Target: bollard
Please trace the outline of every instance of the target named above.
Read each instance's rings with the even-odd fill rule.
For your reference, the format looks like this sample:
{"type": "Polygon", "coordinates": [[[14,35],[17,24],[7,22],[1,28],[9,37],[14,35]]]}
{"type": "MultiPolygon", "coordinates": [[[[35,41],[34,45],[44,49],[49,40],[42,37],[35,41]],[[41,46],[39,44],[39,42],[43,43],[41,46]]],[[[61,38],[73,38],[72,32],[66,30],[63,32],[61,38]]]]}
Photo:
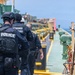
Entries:
{"type": "Polygon", "coordinates": [[[68,47],[71,43],[71,39],[72,40],[70,35],[63,34],[60,38],[61,43],[63,46],[63,51],[62,56],[63,54],[63,59],[67,59],[68,53],[68,47]]]}
{"type": "Polygon", "coordinates": [[[59,31],[60,38],[64,33],[65,35],[65,32],[63,31],[59,31]]]}
{"type": "Polygon", "coordinates": [[[54,32],[51,32],[49,35],[50,40],[51,39],[54,39],[54,32]]]}
{"type": "Polygon", "coordinates": [[[68,49],[66,44],[63,44],[63,50],[62,57],[63,55],[62,59],[67,59],[68,53],[68,49]]]}
{"type": "Polygon", "coordinates": [[[18,75],[21,75],[21,70],[18,70],[18,75]]]}

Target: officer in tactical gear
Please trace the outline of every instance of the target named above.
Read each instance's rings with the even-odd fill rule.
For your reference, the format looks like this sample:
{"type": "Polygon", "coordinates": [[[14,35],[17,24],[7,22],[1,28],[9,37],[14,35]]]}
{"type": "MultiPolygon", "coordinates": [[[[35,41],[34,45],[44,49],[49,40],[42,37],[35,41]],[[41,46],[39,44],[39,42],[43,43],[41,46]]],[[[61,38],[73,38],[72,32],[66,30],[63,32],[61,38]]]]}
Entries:
{"type": "MultiPolygon", "coordinates": [[[[34,71],[35,62],[37,58],[39,51],[40,53],[40,59],[42,60],[44,56],[43,53],[43,52],[40,41],[38,37],[34,32],[33,35],[33,40],[31,41],[29,41],[30,46],[30,50],[29,61],[29,66],[31,75],[33,75],[34,71]]],[[[32,29],[32,25],[31,24],[27,24],[27,26],[31,29],[32,29]]]]}
{"type": "Polygon", "coordinates": [[[19,52],[21,52],[19,48],[19,46],[23,48],[23,51],[22,52],[30,49],[28,49],[29,47],[29,45],[25,37],[24,37],[16,30],[12,28],[12,22],[13,24],[15,19],[14,15],[13,17],[14,13],[8,12],[6,13],[4,13],[2,17],[4,24],[3,24],[1,28],[0,26],[0,75],[18,75],[18,69],[20,69],[20,64],[19,66],[20,62],[19,57],[20,59],[19,54],[19,52]]]}
{"type": "MultiPolygon", "coordinates": [[[[17,30],[21,33],[22,36],[26,37],[27,41],[30,41],[33,40],[33,36],[31,30],[25,25],[23,23],[21,23],[21,19],[22,19],[22,17],[21,14],[19,14],[17,13],[15,14],[15,23],[13,24],[13,28],[17,30]]],[[[21,65],[22,75],[24,73],[24,70],[28,64],[27,64],[27,59],[29,58],[27,56],[28,53],[27,52],[24,52],[24,53],[20,53],[20,55],[22,57],[22,65],[21,65]],[[27,58],[27,59],[26,59],[27,58]]],[[[23,50],[23,48],[21,48],[23,50]]],[[[30,47],[29,48],[30,48],[30,47]]]]}
{"type": "Polygon", "coordinates": [[[22,18],[21,14],[16,13],[15,16],[15,23],[13,24],[13,28],[17,30],[21,33],[26,37],[28,41],[31,41],[33,38],[32,32],[31,31],[27,26],[22,23],[21,22],[22,18]]]}

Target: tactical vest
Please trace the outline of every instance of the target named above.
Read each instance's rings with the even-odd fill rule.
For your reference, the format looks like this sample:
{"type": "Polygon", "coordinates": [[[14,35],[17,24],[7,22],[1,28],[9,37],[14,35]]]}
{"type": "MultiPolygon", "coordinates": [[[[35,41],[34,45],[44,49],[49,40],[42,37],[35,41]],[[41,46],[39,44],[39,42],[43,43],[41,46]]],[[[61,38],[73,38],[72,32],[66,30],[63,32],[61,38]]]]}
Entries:
{"type": "Polygon", "coordinates": [[[3,31],[8,28],[4,27],[1,27],[3,28],[0,28],[0,53],[2,53],[8,56],[12,54],[17,54],[18,52],[18,46],[16,38],[17,40],[16,35],[17,34],[13,33],[9,32],[11,33],[3,31]]]}
{"type": "Polygon", "coordinates": [[[23,36],[24,34],[24,25],[19,23],[15,23],[14,25],[13,23],[13,29],[15,29],[19,31],[23,36]]]}

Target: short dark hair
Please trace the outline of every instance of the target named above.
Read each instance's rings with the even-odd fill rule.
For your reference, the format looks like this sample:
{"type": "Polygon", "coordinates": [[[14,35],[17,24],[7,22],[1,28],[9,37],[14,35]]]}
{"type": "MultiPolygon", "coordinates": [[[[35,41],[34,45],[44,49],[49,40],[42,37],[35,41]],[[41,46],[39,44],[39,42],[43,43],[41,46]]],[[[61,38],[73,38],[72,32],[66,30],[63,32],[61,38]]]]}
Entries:
{"type": "Polygon", "coordinates": [[[11,22],[10,18],[3,18],[3,22],[5,23],[6,21],[11,22]]]}
{"type": "Polygon", "coordinates": [[[18,22],[20,22],[22,18],[21,14],[16,13],[15,16],[15,20],[18,22]]]}

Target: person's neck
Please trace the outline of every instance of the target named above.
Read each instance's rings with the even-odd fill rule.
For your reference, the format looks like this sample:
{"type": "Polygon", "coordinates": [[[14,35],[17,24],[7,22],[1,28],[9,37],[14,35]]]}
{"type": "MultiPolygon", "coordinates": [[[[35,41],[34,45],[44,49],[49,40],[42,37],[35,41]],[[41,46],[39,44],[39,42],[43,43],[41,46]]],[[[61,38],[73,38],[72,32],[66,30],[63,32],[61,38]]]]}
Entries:
{"type": "Polygon", "coordinates": [[[12,25],[10,23],[6,21],[5,24],[7,24],[12,25]]]}

